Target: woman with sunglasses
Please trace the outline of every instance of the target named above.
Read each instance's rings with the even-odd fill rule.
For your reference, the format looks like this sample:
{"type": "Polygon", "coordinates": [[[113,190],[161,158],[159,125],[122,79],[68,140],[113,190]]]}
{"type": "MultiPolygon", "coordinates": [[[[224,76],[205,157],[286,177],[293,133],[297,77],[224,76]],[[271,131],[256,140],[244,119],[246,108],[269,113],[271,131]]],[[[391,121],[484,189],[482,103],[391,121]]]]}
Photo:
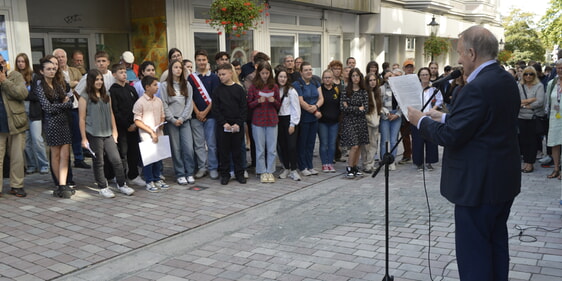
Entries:
{"type": "Polygon", "coordinates": [[[537,144],[536,139],[536,124],[534,119],[538,117],[544,117],[544,87],[537,77],[534,67],[530,66],[524,69],[522,75],[519,85],[519,89],[521,101],[521,106],[518,117],[519,131],[519,136],[520,152],[523,156],[524,165],[520,172],[527,173],[533,172],[534,168],[533,165],[536,159],[537,144]]]}

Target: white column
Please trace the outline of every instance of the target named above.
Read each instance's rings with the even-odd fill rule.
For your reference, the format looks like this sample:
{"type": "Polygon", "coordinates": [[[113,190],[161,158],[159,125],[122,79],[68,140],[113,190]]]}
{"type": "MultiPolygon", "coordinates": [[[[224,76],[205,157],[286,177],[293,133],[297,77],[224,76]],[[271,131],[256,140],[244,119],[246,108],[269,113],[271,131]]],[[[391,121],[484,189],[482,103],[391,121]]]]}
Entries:
{"type": "Polygon", "coordinates": [[[31,61],[33,61],[31,50],[28,15],[26,1],[13,0],[4,2],[11,2],[11,13],[7,13],[5,18],[7,43],[8,45],[8,52],[11,69],[15,69],[16,65],[15,59],[18,53],[25,53],[29,56],[31,61]]]}
{"type": "Polygon", "coordinates": [[[415,50],[415,60],[416,70],[421,68],[427,66],[431,58],[424,55],[424,50],[423,46],[426,39],[425,37],[416,37],[415,40],[416,40],[415,45],[416,43],[415,50]]]}
{"type": "Polygon", "coordinates": [[[189,40],[192,38],[192,34],[190,26],[191,21],[190,8],[190,1],[180,0],[166,0],[166,12],[167,34],[167,39],[168,49],[176,47],[181,50],[184,54],[193,54],[195,50],[192,50],[194,44],[189,40]]]}

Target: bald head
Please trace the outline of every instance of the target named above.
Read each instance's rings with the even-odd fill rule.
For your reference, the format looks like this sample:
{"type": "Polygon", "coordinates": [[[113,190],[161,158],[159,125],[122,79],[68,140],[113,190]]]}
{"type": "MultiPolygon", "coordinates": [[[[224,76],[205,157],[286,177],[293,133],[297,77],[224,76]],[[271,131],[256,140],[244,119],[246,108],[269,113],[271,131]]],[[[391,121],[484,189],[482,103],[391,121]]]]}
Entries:
{"type": "Polygon", "coordinates": [[[463,44],[464,50],[468,52],[471,48],[476,55],[478,60],[484,61],[491,60],[496,58],[498,53],[498,47],[499,47],[497,39],[489,30],[481,26],[472,26],[459,34],[459,38],[462,40],[463,44]]]}

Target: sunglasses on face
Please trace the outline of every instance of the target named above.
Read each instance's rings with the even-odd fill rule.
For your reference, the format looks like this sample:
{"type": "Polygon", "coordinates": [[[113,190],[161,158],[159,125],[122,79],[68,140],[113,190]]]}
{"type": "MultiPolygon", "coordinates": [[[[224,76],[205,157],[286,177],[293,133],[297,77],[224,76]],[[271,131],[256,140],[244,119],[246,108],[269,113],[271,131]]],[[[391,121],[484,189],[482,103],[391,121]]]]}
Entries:
{"type": "Polygon", "coordinates": [[[536,74],[532,73],[525,73],[522,75],[527,76],[533,76],[536,74]]]}

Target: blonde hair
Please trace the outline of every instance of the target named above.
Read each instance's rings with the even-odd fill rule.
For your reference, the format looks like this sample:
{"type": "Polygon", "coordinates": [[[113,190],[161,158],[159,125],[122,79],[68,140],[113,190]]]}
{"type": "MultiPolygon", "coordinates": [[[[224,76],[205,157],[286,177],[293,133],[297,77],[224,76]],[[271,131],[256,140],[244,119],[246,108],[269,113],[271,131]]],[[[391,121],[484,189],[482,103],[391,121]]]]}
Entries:
{"type": "MultiPolygon", "coordinates": [[[[533,73],[534,75],[534,80],[530,83],[533,85],[537,85],[535,84],[540,83],[540,81],[538,77],[537,73],[534,67],[532,66],[528,66],[523,69],[522,77],[526,73],[533,73]]],[[[526,82],[525,81],[525,79],[521,79],[520,82],[523,86],[526,82]]]]}

